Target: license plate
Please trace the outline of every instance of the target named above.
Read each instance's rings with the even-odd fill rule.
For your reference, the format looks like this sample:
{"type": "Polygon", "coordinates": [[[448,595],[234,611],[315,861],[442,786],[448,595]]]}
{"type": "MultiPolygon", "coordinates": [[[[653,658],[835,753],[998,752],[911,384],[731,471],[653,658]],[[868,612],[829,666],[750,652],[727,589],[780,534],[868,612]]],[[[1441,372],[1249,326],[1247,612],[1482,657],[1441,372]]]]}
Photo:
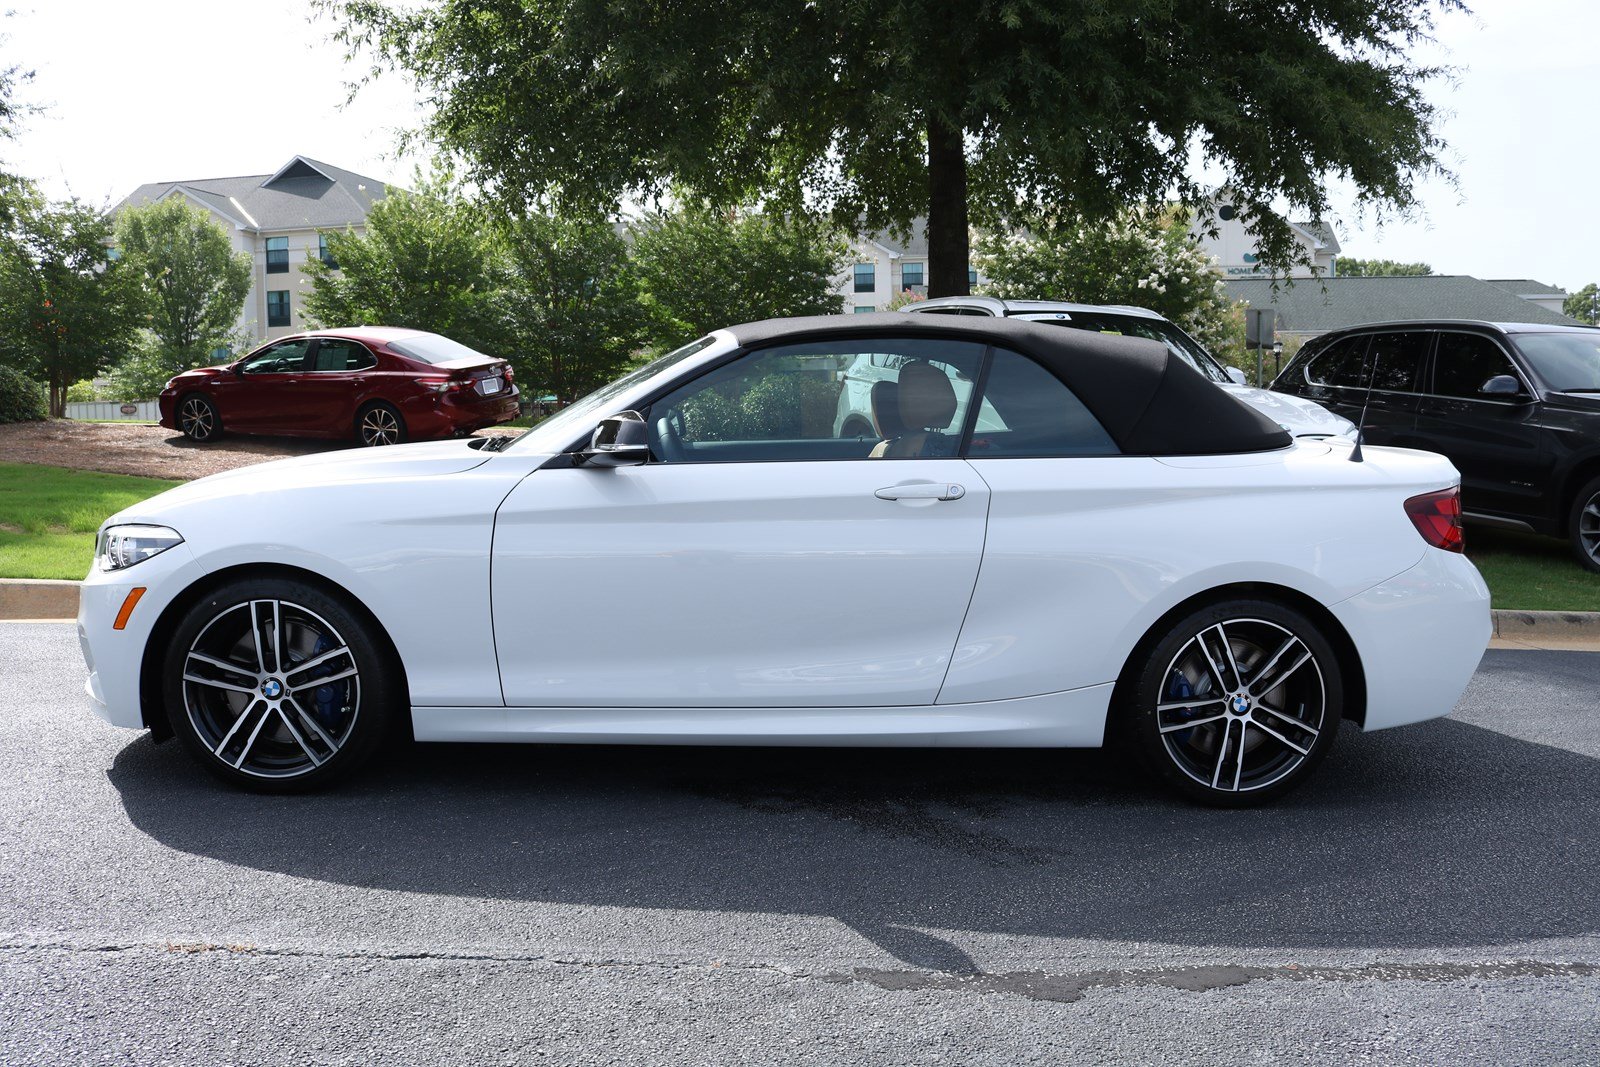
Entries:
{"type": "Polygon", "coordinates": [[[497,376],[483,379],[478,382],[478,390],[483,395],[494,395],[501,392],[504,387],[504,380],[500,377],[497,376]]]}

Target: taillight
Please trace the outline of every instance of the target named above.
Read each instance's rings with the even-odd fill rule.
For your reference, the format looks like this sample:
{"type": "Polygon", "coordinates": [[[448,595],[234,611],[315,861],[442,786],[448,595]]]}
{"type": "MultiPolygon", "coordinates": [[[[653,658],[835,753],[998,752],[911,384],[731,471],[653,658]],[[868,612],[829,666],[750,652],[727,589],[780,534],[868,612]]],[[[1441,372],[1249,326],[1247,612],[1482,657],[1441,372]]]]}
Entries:
{"type": "Polygon", "coordinates": [[[1464,531],[1462,523],[1459,486],[1413,497],[1405,501],[1405,511],[1424,540],[1434,547],[1453,552],[1462,552],[1464,548],[1464,531]]]}
{"type": "Polygon", "coordinates": [[[422,376],[416,379],[418,383],[422,385],[430,391],[441,394],[453,391],[461,392],[470,391],[475,384],[470,377],[444,377],[422,376]]]}

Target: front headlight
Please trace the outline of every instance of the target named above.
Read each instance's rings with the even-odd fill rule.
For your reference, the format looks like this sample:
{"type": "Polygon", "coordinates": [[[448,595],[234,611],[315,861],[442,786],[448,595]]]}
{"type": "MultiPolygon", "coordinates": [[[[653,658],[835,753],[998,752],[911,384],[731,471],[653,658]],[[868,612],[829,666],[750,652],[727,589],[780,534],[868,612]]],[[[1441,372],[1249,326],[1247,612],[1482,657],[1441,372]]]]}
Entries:
{"type": "Polygon", "coordinates": [[[139,524],[110,526],[99,533],[96,549],[96,565],[99,570],[114,571],[130,567],[181,543],[183,539],[176,531],[162,526],[139,524]]]}

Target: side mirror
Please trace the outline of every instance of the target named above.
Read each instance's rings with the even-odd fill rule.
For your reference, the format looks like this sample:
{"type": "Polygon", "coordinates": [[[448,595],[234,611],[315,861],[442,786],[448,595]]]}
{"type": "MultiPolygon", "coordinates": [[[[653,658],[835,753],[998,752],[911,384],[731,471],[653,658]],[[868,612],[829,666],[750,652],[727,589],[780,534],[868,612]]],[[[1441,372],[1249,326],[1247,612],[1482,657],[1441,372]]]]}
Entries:
{"type": "Polygon", "coordinates": [[[1246,375],[1240,368],[1229,366],[1225,368],[1227,376],[1234,384],[1244,386],[1250,384],[1246,375]]]}
{"type": "Polygon", "coordinates": [[[642,416],[637,411],[624,411],[603,419],[593,433],[588,447],[578,453],[576,459],[580,465],[609,468],[643,464],[649,460],[649,450],[647,426],[642,416]]]}
{"type": "Polygon", "coordinates": [[[245,375],[244,367],[242,362],[235,364],[230,368],[235,376],[242,379],[245,375]]]}
{"type": "Polygon", "coordinates": [[[1482,395],[1500,397],[1514,397],[1522,393],[1522,387],[1520,382],[1515,376],[1502,374],[1487,379],[1480,387],[1478,392],[1482,395]]]}

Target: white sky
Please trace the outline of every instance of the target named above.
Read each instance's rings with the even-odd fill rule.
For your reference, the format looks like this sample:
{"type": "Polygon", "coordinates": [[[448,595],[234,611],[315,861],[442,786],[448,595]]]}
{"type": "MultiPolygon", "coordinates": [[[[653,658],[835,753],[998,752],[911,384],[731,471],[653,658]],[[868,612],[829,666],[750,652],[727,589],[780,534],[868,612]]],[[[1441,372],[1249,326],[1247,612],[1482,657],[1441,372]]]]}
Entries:
{"type": "MultiPolygon", "coordinates": [[[[143,182],[271,172],[297,152],[385,180],[408,182],[417,158],[396,158],[395,130],[415,124],[417,102],[400,77],[382,78],[344,108],[344,83],[352,77],[324,21],[313,21],[306,0],[16,0],[18,15],[1,23],[9,34],[0,56],[37,70],[24,99],[45,106],[13,145],[0,144],[0,156],[11,169],[40,180],[51,194],[115,201],[143,182]]],[[[1464,69],[1457,85],[1437,85],[1431,97],[1453,115],[1442,125],[1460,187],[1430,181],[1423,189],[1424,218],[1379,226],[1350,214],[1351,202],[1336,190],[1336,227],[1347,255],[1428,261],[1437,271],[1489,278],[1529,277],[1575,289],[1600,275],[1600,3],[1596,0],[1474,0],[1475,14],[1447,18],[1439,31],[1447,62],[1464,69]]]]}

